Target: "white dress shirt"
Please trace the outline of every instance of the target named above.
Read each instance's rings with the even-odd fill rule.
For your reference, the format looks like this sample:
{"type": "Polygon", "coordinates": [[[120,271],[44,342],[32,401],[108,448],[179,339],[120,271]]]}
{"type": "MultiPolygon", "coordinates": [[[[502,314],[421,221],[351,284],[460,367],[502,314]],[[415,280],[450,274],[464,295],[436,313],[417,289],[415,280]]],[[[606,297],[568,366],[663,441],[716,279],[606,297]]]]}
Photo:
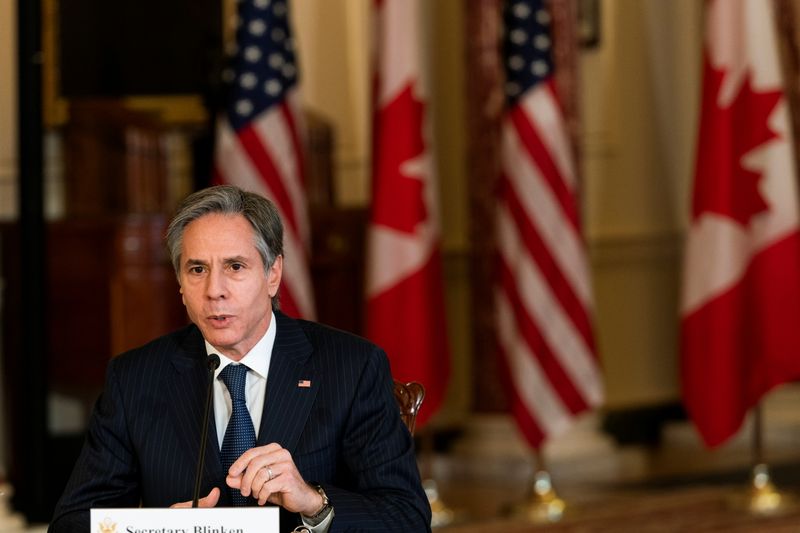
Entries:
{"type": "MultiPolygon", "coordinates": [[[[247,374],[246,379],[245,391],[247,407],[251,417],[257,439],[260,426],[265,398],[268,372],[276,335],[276,318],[272,312],[267,332],[256,344],[238,363],[246,365],[250,370],[247,374]]],[[[232,411],[232,402],[230,394],[224,383],[219,377],[220,373],[228,364],[238,364],[226,356],[219,350],[206,341],[205,346],[208,355],[214,353],[220,356],[220,365],[215,372],[214,378],[214,409],[218,442],[221,449],[227,427],[232,411]]],[[[326,533],[334,515],[332,511],[321,523],[313,527],[306,525],[312,533],[326,533]]]]}
{"type": "MultiPolygon", "coordinates": [[[[250,369],[246,377],[246,404],[251,417],[257,439],[259,431],[265,397],[267,376],[276,334],[276,320],[273,312],[266,334],[257,343],[238,363],[246,365],[250,369]]],[[[214,409],[218,441],[221,449],[228,422],[232,412],[232,402],[230,394],[223,381],[219,378],[219,374],[227,365],[236,363],[206,341],[206,350],[208,354],[215,353],[220,356],[220,365],[215,372],[214,389],[214,409]]]]}

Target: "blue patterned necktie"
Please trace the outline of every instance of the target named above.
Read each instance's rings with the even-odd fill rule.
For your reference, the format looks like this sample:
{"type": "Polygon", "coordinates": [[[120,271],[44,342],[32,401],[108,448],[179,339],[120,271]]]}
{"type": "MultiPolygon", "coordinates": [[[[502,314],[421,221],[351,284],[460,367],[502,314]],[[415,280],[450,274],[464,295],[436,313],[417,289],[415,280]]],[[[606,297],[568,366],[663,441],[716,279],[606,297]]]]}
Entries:
{"type": "MultiPolygon", "coordinates": [[[[239,365],[229,364],[220,372],[220,376],[228,389],[232,400],[232,413],[225,433],[221,450],[221,459],[224,471],[227,475],[228,469],[242,453],[255,446],[256,441],[254,427],[246,404],[245,393],[246,376],[249,369],[246,365],[239,365]]],[[[233,505],[237,507],[247,505],[247,500],[237,489],[231,489],[233,505]]]]}

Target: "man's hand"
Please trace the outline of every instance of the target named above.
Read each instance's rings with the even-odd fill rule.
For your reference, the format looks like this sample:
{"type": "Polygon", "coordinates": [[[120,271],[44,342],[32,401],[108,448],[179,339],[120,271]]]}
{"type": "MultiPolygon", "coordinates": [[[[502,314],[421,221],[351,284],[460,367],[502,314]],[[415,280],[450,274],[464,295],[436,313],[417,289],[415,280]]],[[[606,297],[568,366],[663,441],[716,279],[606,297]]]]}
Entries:
{"type": "MultiPolygon", "coordinates": [[[[198,502],[198,508],[206,508],[215,507],[218,502],[220,495],[220,489],[215,487],[211,490],[207,496],[199,499],[198,502]]],[[[191,508],[193,501],[183,502],[174,504],[169,507],[174,508],[191,508]]]]}
{"type": "Polygon", "coordinates": [[[289,452],[275,442],[264,446],[250,449],[240,456],[230,467],[226,482],[232,488],[239,489],[244,496],[251,495],[258,500],[259,506],[269,502],[283,507],[289,511],[311,516],[321,509],[323,505],[322,496],[302,478],[289,452]]]}

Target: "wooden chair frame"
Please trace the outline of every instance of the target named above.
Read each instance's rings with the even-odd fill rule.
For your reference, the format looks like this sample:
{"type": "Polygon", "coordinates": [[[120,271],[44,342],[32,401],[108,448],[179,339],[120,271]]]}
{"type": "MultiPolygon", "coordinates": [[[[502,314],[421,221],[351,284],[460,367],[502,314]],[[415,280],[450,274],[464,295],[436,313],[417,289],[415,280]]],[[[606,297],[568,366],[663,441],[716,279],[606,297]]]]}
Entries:
{"type": "Polygon", "coordinates": [[[414,382],[405,383],[395,380],[394,383],[394,395],[399,407],[401,417],[403,421],[412,435],[414,434],[416,418],[425,396],[425,389],[420,383],[414,382]]]}

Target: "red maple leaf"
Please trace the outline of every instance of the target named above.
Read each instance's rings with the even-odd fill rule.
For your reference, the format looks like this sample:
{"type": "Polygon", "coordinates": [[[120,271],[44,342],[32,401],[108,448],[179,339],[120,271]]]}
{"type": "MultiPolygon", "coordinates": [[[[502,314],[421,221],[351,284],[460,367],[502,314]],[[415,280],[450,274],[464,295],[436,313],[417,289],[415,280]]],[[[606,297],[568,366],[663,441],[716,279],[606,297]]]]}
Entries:
{"type": "Polygon", "coordinates": [[[692,210],[692,215],[695,220],[704,212],[711,212],[728,217],[746,226],[754,215],[769,209],[758,188],[762,174],[742,167],[742,160],[746,153],[779,136],[768,127],[768,117],[783,95],[780,89],[762,92],[755,92],[751,85],[751,74],[748,72],[734,100],[724,108],[719,107],[719,94],[726,71],[713,69],[707,56],[704,61],[704,87],[692,210]]]}
{"type": "Polygon", "coordinates": [[[408,176],[400,170],[402,165],[422,154],[425,148],[422,132],[424,104],[413,97],[410,84],[377,115],[375,123],[375,141],[372,222],[411,234],[413,234],[416,226],[427,218],[423,195],[424,184],[419,177],[408,176]]]}

